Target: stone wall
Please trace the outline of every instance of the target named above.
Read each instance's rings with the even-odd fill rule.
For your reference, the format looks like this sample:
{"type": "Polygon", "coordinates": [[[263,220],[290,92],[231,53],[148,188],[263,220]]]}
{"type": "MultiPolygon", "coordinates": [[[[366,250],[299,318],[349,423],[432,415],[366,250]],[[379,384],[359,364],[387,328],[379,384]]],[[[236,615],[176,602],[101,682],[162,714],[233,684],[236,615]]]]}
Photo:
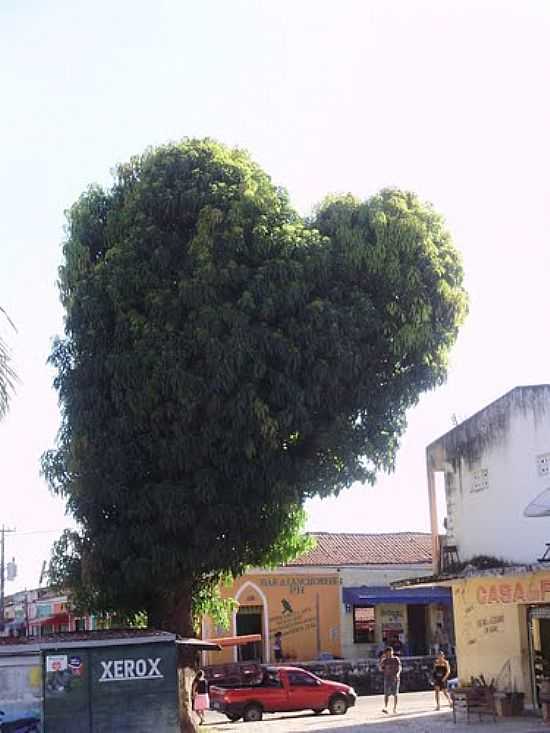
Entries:
{"type": "MultiPolygon", "coordinates": [[[[377,659],[364,660],[338,660],[297,663],[292,665],[308,670],[321,678],[340,682],[353,686],[359,695],[383,694],[383,676],[378,667],[377,659]]],[[[207,677],[212,684],[234,686],[258,683],[261,678],[261,666],[256,664],[232,664],[230,665],[215,665],[205,668],[207,677]]],[[[402,658],[401,692],[425,691],[432,689],[431,680],[435,657],[408,657],[402,658]]],[[[456,675],[456,666],[454,660],[450,658],[452,678],[456,675]]]]}
{"type": "MultiPolygon", "coordinates": [[[[374,659],[353,661],[343,660],[309,662],[297,665],[324,679],[328,679],[348,684],[354,687],[358,695],[383,694],[383,676],[378,667],[378,661],[374,659]]],[[[402,658],[402,670],[400,692],[424,691],[432,689],[431,680],[435,657],[408,657],[402,658]]],[[[456,676],[456,666],[453,659],[450,659],[451,669],[451,677],[456,676]]]]}

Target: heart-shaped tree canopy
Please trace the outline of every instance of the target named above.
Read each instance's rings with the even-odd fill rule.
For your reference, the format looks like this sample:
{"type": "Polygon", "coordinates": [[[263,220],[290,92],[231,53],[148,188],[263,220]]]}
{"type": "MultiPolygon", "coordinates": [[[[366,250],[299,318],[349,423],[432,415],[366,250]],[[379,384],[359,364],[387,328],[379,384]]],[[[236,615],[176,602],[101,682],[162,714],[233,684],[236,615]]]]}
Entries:
{"type": "Polygon", "coordinates": [[[364,202],[349,196],[327,198],[307,221],[292,208],[285,193],[244,153],[208,140],[189,140],[149,151],[118,168],[112,189],[89,188],[69,212],[60,287],[66,313],[65,338],[56,342],[51,359],[56,368],[63,420],[57,450],[44,455],[44,469],[53,489],[64,496],[81,529],[80,535],[65,536],[58,547],[54,575],[83,579],[97,606],[130,612],[151,607],[155,599],[185,584],[197,599],[225,573],[241,573],[246,566],[283,562],[304,547],[299,535],[305,498],[334,494],[356,481],[373,482],[376,472],[393,466],[407,411],[421,394],[445,381],[448,354],[467,309],[460,258],[439,215],[411,193],[386,189],[364,202]]]}

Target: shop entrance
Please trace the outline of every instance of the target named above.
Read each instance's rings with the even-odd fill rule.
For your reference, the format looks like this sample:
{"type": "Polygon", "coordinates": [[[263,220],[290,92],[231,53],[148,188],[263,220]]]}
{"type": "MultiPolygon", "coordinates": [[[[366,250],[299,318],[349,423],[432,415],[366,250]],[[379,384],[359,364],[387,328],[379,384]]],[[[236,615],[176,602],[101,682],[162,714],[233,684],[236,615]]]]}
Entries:
{"type": "Polygon", "coordinates": [[[540,687],[543,679],[550,679],[550,606],[534,606],[529,609],[528,616],[529,648],[530,654],[531,676],[533,696],[534,704],[540,707],[540,687]]]}
{"type": "MultiPolygon", "coordinates": [[[[240,606],[236,615],[236,636],[245,636],[251,634],[263,634],[263,606],[240,606]]],[[[238,647],[238,661],[249,662],[263,662],[262,647],[262,641],[248,643],[238,647]]]]}
{"type": "Polygon", "coordinates": [[[427,646],[427,636],[426,632],[427,626],[427,606],[418,604],[408,604],[407,609],[408,643],[409,647],[409,653],[413,656],[419,656],[426,655],[428,651],[427,646]]]}

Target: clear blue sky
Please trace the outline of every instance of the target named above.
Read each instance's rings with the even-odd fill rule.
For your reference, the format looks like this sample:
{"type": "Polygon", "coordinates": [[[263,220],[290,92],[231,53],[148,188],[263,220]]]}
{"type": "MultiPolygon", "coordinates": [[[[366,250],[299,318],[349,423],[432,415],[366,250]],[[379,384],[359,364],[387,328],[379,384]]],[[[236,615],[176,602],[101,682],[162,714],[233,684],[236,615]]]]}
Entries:
{"type": "Polygon", "coordinates": [[[309,503],[310,528],[337,531],[384,531],[429,528],[423,456],[426,444],[451,427],[451,415],[466,416],[517,384],[550,382],[549,288],[550,100],[550,5],[547,1],[343,0],[200,0],[115,1],[3,0],[0,6],[1,149],[0,301],[19,327],[16,335],[1,327],[12,348],[21,383],[10,414],[0,425],[0,519],[21,531],[9,539],[6,550],[18,560],[21,577],[7,589],[35,585],[55,531],[67,525],[62,502],[50,496],[39,474],[39,454],[52,445],[59,420],[50,370],[45,365],[52,337],[63,328],[55,283],[63,231],[63,212],[90,182],[108,182],[111,166],[150,145],[189,136],[210,136],[245,148],[288,190],[297,207],[305,213],[328,192],[350,191],[365,198],[387,184],[413,189],[444,213],[464,258],[472,311],[453,353],[449,384],[424,398],[412,413],[395,474],[382,477],[375,488],[357,486],[335,499],[309,503]]]}

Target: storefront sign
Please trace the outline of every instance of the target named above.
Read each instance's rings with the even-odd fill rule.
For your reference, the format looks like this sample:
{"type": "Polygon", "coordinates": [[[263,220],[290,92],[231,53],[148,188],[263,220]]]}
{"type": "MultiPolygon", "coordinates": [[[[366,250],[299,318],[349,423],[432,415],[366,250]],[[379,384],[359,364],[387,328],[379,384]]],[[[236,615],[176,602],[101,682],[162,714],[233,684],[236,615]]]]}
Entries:
{"type": "Polygon", "coordinates": [[[482,634],[490,634],[502,632],[504,631],[504,617],[503,613],[498,615],[477,619],[478,632],[482,634]]]}
{"type": "Polygon", "coordinates": [[[341,584],[341,579],[336,576],[321,577],[317,576],[271,576],[273,577],[263,578],[259,581],[261,586],[270,588],[277,587],[287,587],[289,592],[296,595],[303,594],[306,587],[315,586],[333,586],[341,584]]]}
{"type": "Polygon", "coordinates": [[[398,634],[403,633],[404,630],[402,625],[398,623],[389,623],[382,625],[382,633],[383,637],[389,634],[398,634]]]}
{"type": "Polygon", "coordinates": [[[149,659],[128,659],[101,661],[101,665],[103,669],[99,682],[123,681],[139,679],[162,679],[163,675],[158,668],[162,658],[149,659]]]}
{"type": "Polygon", "coordinates": [[[532,581],[513,580],[481,585],[477,587],[477,601],[481,604],[516,604],[544,602],[550,594],[550,579],[530,580],[532,581]]]}

